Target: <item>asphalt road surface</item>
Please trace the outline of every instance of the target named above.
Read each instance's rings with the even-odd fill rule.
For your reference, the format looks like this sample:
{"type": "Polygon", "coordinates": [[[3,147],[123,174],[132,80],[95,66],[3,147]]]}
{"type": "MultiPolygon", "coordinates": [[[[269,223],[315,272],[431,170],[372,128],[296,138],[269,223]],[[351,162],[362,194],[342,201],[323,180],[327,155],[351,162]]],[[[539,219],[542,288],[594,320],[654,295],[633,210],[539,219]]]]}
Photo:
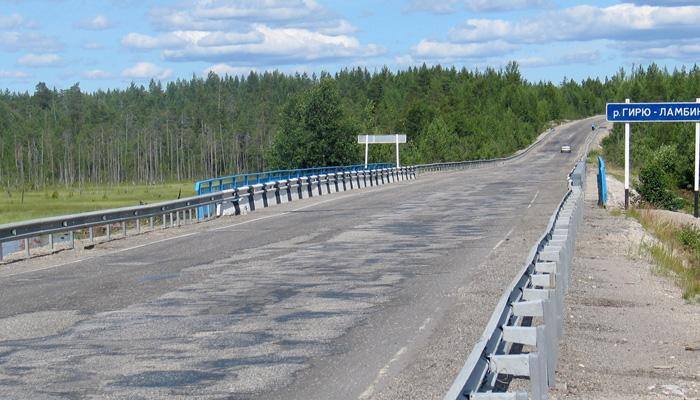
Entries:
{"type": "Polygon", "coordinates": [[[352,399],[441,398],[458,372],[506,286],[515,275],[566,189],[565,178],[594,123],[602,123],[602,117],[562,125],[524,159],[501,166],[466,171],[423,175],[411,181],[299,201],[243,216],[172,230],[167,236],[141,235],[138,247],[116,242],[112,251],[98,250],[78,256],[68,253],[4,266],[0,272],[0,399],[155,399],[159,398],[236,399],[352,399]],[[558,152],[562,144],[572,145],[572,155],[558,152]]]}

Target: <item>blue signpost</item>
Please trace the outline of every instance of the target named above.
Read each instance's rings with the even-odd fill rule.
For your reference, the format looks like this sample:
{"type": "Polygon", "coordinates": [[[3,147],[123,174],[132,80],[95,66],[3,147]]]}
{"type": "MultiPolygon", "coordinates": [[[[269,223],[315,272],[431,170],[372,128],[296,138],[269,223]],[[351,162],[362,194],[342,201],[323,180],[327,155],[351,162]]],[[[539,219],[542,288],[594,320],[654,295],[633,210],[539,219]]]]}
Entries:
{"type": "Polygon", "coordinates": [[[606,107],[607,121],[625,123],[625,208],[629,208],[629,181],[630,159],[629,155],[630,147],[630,123],[641,122],[695,122],[695,142],[694,217],[698,217],[698,196],[700,188],[700,98],[697,98],[695,103],[688,102],[668,103],[631,103],[627,98],[625,103],[608,103],[606,107]]]}

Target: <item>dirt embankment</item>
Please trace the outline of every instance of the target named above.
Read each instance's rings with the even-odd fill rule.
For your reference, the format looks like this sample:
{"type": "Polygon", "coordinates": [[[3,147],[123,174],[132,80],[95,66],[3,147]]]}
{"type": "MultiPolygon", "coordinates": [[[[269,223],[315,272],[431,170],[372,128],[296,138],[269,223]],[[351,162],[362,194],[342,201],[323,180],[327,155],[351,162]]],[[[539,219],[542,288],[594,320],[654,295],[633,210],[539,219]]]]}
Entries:
{"type": "MultiPolygon", "coordinates": [[[[654,273],[655,266],[642,249],[644,243],[654,241],[636,220],[597,207],[596,169],[589,167],[585,218],[578,239],[576,253],[573,263],[571,288],[567,298],[565,332],[561,345],[560,362],[557,374],[558,387],[551,396],[556,399],[700,399],[700,304],[682,300],[681,291],[672,280],[654,273]]],[[[612,194],[618,192],[617,186],[608,185],[612,194]]]]}

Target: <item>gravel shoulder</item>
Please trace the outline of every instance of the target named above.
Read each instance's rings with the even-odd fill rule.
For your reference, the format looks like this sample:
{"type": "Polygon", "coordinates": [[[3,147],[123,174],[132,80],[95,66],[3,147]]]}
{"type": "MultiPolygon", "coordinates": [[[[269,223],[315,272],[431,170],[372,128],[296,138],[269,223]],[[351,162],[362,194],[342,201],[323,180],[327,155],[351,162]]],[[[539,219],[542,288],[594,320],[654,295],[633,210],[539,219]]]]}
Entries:
{"type": "MultiPolygon", "coordinates": [[[[595,181],[595,169],[589,166],[584,221],[579,236],[572,271],[572,283],[567,298],[565,333],[562,339],[557,376],[558,387],[551,396],[556,399],[656,399],[663,398],[696,399],[700,397],[700,304],[685,302],[681,297],[681,290],[669,279],[655,274],[653,264],[641,250],[642,244],[653,240],[636,220],[613,214],[596,206],[597,192],[595,181]]],[[[612,190],[619,185],[608,185],[612,190]]]]}

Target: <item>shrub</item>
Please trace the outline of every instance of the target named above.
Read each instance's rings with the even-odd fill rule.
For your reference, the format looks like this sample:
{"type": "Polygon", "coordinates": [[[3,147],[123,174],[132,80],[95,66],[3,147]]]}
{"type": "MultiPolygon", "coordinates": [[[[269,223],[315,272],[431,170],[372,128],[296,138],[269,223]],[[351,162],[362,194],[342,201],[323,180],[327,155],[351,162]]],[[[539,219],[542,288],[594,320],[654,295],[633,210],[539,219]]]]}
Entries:
{"type": "Polygon", "coordinates": [[[687,248],[700,253],[700,230],[694,226],[687,224],[689,225],[684,225],[681,229],[677,231],[677,237],[680,243],[687,248]]]}
{"type": "Polygon", "coordinates": [[[654,152],[649,162],[641,168],[639,175],[639,183],[637,189],[643,201],[657,207],[672,210],[682,208],[684,200],[675,195],[676,181],[673,179],[676,165],[676,161],[674,149],[670,146],[662,146],[654,152]]]}

